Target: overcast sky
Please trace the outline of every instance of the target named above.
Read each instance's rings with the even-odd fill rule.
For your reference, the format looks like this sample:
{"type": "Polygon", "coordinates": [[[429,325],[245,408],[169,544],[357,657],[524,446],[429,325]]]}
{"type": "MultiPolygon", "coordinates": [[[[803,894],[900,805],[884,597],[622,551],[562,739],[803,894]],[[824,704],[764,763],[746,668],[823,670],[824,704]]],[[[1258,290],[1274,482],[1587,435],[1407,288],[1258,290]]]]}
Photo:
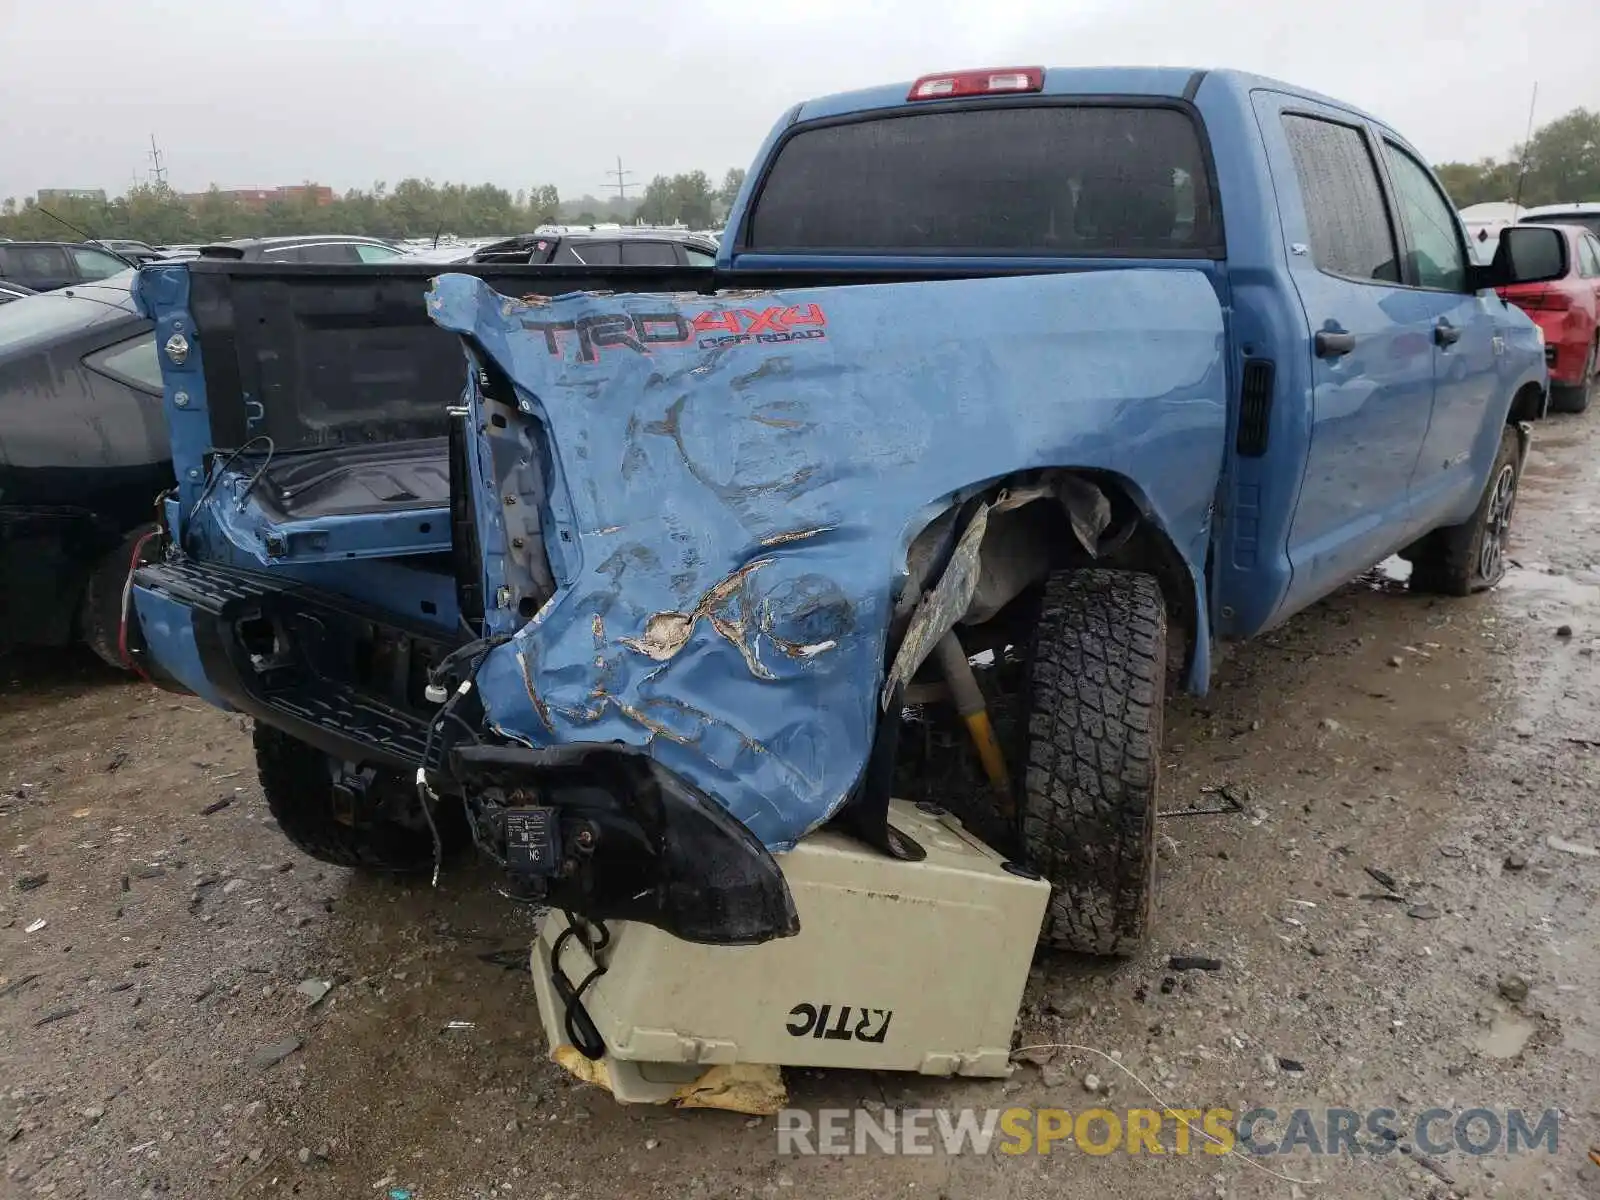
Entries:
{"type": "Polygon", "coordinates": [[[171,184],[182,190],[319,181],[341,189],[415,176],[523,187],[553,181],[564,197],[601,192],[618,154],[639,184],[658,173],[746,166],[771,123],[790,104],[806,97],[965,66],[1134,64],[1238,67],[1266,73],[1354,102],[1393,123],[1433,161],[1500,155],[1523,136],[1531,87],[1538,80],[1538,117],[1545,121],[1580,105],[1600,109],[1600,0],[1347,0],[1313,5],[1301,0],[614,0],[552,4],[530,0],[0,0],[0,197],[28,195],[40,187],[93,186],[119,192],[147,171],[150,134],[160,143],[171,184]]]}

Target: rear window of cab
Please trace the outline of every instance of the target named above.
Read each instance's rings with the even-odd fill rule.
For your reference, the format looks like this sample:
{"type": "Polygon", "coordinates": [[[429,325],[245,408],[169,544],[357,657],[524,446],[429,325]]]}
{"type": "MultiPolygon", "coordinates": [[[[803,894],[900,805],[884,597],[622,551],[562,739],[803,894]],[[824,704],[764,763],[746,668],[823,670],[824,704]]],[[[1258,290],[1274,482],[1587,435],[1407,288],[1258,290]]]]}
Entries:
{"type": "Polygon", "coordinates": [[[799,128],[782,142],[755,201],[742,248],[756,253],[807,252],[1164,257],[1204,257],[1219,252],[1222,237],[1199,129],[1187,111],[1172,106],[1107,104],[981,104],[974,106],[856,118],[799,128]]]}

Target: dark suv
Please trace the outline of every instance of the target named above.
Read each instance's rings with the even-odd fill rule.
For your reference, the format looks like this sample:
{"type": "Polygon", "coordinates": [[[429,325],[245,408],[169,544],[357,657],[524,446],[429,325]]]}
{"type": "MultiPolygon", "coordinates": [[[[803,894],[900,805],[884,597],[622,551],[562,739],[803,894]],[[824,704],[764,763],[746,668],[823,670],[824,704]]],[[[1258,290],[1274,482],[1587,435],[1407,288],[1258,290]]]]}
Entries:
{"type": "Polygon", "coordinates": [[[20,285],[36,291],[49,291],[74,284],[100,280],[130,269],[130,262],[99,246],[77,243],[0,241],[0,282],[20,285]]]}
{"type": "Polygon", "coordinates": [[[661,266],[712,266],[719,246],[712,238],[683,231],[642,228],[611,229],[553,229],[520,236],[480,247],[468,261],[476,263],[593,266],[644,265],[661,266]]]}
{"type": "Polygon", "coordinates": [[[380,263],[403,258],[406,252],[382,239],[352,235],[295,235],[242,239],[200,247],[200,256],[238,259],[246,261],[333,264],[380,263]]]}

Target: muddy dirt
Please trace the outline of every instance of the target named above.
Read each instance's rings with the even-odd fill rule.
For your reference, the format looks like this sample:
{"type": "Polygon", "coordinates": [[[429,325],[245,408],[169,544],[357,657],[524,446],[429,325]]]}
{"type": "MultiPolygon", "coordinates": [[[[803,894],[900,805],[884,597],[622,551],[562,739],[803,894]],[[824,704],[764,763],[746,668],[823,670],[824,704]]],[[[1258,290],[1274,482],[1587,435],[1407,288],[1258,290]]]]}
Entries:
{"type": "Polygon", "coordinates": [[[1021,1044],[1066,1043],[1103,1050],[1042,1052],[1003,1084],[846,1073],[790,1073],[796,1107],[1135,1106],[1190,1108],[1394,1108],[1400,1129],[1426,1108],[1561,1110],[1555,1153],[1325,1156],[1091,1155],[1064,1143],[1049,1155],[780,1157],[772,1119],[621,1108],[547,1062],[525,965],[533,914],[489,891],[487,875],[456,870],[437,889],[360,878],[298,855],[275,830],[254,782],[244,722],[112,676],[74,655],[14,657],[0,670],[0,1195],[75,1197],[385,1196],[404,1188],[420,1200],[498,1196],[1327,1197],[1600,1196],[1588,1149],[1600,1142],[1600,859],[1582,852],[1600,843],[1600,714],[1594,652],[1600,645],[1600,421],[1558,417],[1539,425],[1516,522],[1515,569],[1496,593],[1458,602],[1410,596],[1394,563],[1225,660],[1210,698],[1175,702],[1169,716],[1156,931],[1146,953],[1121,965],[1041,955],[1021,1019],[1021,1044]],[[1173,954],[1220,959],[1218,970],[1171,970],[1173,954]]]}

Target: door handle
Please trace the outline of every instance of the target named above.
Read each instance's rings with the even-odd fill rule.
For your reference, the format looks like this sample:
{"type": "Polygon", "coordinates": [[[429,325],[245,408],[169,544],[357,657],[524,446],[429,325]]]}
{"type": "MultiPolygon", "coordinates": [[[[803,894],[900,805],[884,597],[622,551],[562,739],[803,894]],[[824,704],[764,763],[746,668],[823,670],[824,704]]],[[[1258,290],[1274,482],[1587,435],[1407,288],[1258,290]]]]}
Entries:
{"type": "Polygon", "coordinates": [[[1322,330],[1316,333],[1314,339],[1314,347],[1317,358],[1341,357],[1352,352],[1355,347],[1355,335],[1349,332],[1322,330]]]}
{"type": "Polygon", "coordinates": [[[1434,327],[1434,339],[1437,345],[1443,347],[1452,345],[1459,341],[1461,335],[1461,331],[1442,318],[1434,327]]]}

